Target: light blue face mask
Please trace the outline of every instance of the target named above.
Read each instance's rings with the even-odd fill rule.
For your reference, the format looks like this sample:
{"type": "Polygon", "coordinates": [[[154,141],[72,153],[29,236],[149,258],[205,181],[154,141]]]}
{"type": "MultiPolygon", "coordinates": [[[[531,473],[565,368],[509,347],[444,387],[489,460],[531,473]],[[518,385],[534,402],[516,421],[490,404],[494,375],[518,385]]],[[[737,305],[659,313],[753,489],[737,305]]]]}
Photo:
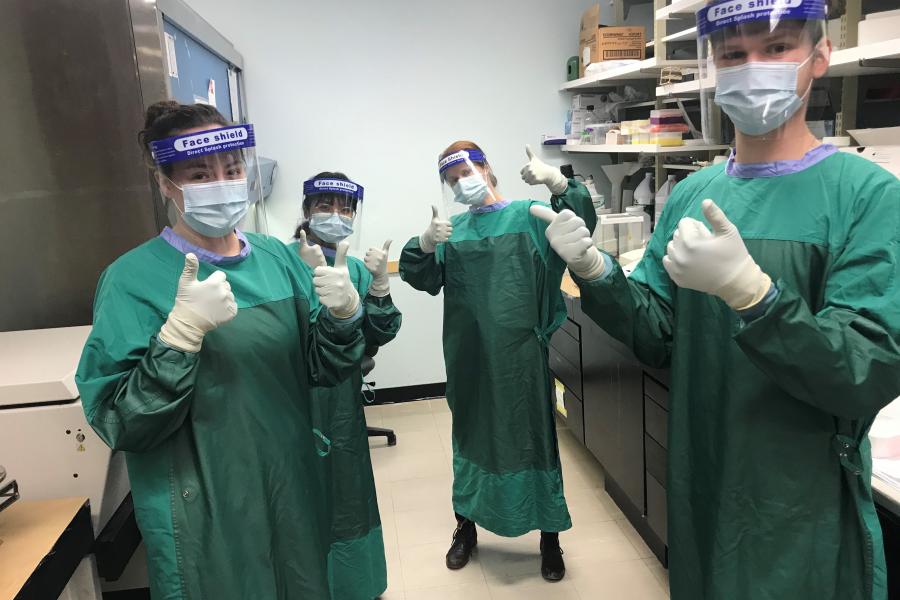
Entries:
{"type": "Polygon", "coordinates": [[[478,175],[471,175],[459,179],[453,187],[455,201],[462,204],[472,206],[478,206],[482,205],[489,194],[489,189],[483,178],[478,175]]]}
{"type": "Polygon", "coordinates": [[[184,204],[184,211],[181,215],[186,224],[197,233],[209,237],[223,237],[230,234],[247,213],[249,208],[248,179],[240,179],[198,184],[186,184],[180,188],[182,192],[184,204]]]}
{"type": "MultiPolygon", "coordinates": [[[[746,135],[757,136],[766,134],[784,125],[802,107],[803,101],[797,94],[798,71],[814,56],[811,56],[801,63],[791,62],[751,62],[738,66],[717,69],[715,102],[732,121],[737,129],[746,135]]],[[[811,80],[810,87],[802,96],[806,96],[813,85],[811,80]]]]}
{"type": "Polygon", "coordinates": [[[324,242],[336,244],[350,236],[353,232],[353,219],[334,213],[329,214],[318,213],[311,215],[310,222],[310,229],[324,242]]]}

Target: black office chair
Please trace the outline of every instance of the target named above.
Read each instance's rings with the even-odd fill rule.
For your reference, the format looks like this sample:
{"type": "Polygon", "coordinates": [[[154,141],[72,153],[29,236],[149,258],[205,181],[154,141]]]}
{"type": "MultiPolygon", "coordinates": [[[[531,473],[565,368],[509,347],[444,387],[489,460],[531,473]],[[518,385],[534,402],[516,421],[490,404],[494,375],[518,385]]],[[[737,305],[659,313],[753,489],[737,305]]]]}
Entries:
{"type": "MultiPolygon", "coordinates": [[[[397,438],[395,432],[391,429],[375,427],[367,427],[367,431],[368,437],[385,437],[387,441],[388,446],[395,446],[397,443],[397,438]]],[[[361,366],[363,379],[375,368],[375,362],[372,357],[378,349],[374,349],[370,356],[367,348],[367,354],[363,359],[361,366]]],[[[374,391],[368,389],[361,392],[366,403],[369,403],[374,400],[374,391]],[[372,396],[367,397],[367,393],[372,396]]]]}

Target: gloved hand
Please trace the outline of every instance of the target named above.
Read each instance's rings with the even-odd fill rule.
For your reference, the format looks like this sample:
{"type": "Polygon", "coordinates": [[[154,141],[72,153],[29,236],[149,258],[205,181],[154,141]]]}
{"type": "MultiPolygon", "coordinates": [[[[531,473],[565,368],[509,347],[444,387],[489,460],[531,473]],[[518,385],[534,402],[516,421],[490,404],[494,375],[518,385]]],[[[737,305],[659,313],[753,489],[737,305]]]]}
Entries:
{"type": "Polygon", "coordinates": [[[326,306],[334,317],[340,319],[346,319],[355,315],[360,305],[359,295],[351,280],[346,260],[349,244],[345,241],[338,243],[334,267],[320,266],[315,269],[313,281],[316,292],[322,305],[326,306]]]}
{"type": "Polygon", "coordinates": [[[159,333],[159,339],[168,346],[182,351],[195,353],[200,351],[204,335],[234,318],[237,313],[237,305],[224,271],[216,271],[202,282],[197,279],[199,261],[192,252],[185,256],[185,265],[178,284],[174,306],[159,333]]]}
{"type": "Polygon", "coordinates": [[[529,163],[524,166],[520,173],[523,180],[530,185],[545,184],[553,195],[558,195],[563,194],[567,189],[568,185],[568,181],[558,168],[550,166],[539,159],[535,156],[529,145],[526,145],[526,153],[529,159],[529,163]]]}
{"type": "Polygon", "coordinates": [[[313,270],[320,266],[327,266],[327,262],[321,247],[317,244],[310,245],[307,239],[307,235],[305,231],[301,231],[299,239],[298,254],[303,262],[313,270]]]}
{"type": "Polygon", "coordinates": [[[605,263],[601,254],[594,244],[589,231],[584,221],[570,210],[566,209],[557,214],[553,210],[546,206],[536,204],[531,206],[530,213],[535,217],[544,221],[548,224],[545,234],[552,248],[567,264],[572,273],[582,279],[588,281],[594,280],[603,275],[605,268],[605,263]]]}
{"type": "Polygon", "coordinates": [[[369,293],[374,296],[379,298],[387,296],[390,292],[389,283],[389,278],[387,270],[388,264],[388,253],[392,240],[387,240],[384,244],[382,249],[375,248],[371,248],[367,251],[364,261],[367,270],[372,274],[373,278],[369,288],[369,293]]]}
{"type": "Polygon", "coordinates": [[[670,277],[678,286],[719,296],[732,308],[739,311],[751,308],[764,298],[772,285],[771,278],[761,270],[749,254],[737,228],[729,221],[721,209],[712,200],[706,199],[702,205],[704,216],[713,227],[711,233],[703,223],[687,217],[681,220],[671,242],[667,245],[667,254],[663,259],[663,264],[670,277]]]}
{"type": "Polygon", "coordinates": [[[421,249],[427,253],[434,253],[438,243],[443,243],[448,241],[452,234],[453,228],[450,221],[440,219],[437,207],[432,205],[432,219],[427,229],[419,238],[419,244],[421,249]]]}

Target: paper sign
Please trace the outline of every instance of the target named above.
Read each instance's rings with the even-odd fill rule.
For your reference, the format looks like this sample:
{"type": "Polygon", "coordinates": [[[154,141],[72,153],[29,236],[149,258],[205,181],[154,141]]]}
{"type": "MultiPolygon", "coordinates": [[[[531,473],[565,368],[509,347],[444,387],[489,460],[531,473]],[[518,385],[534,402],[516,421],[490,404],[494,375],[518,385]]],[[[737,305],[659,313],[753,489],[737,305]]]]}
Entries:
{"type": "Polygon", "coordinates": [[[175,37],[166,31],[165,36],[165,42],[167,62],[168,71],[168,75],[173,78],[179,78],[175,47],[175,37]]]}
{"type": "Polygon", "coordinates": [[[216,102],[215,81],[216,80],[210,79],[208,85],[208,104],[214,107],[217,106],[216,102]]]}
{"type": "Polygon", "coordinates": [[[563,417],[567,417],[567,412],[564,399],[565,395],[565,388],[563,383],[558,380],[553,380],[555,381],[556,403],[556,409],[563,417]]]}

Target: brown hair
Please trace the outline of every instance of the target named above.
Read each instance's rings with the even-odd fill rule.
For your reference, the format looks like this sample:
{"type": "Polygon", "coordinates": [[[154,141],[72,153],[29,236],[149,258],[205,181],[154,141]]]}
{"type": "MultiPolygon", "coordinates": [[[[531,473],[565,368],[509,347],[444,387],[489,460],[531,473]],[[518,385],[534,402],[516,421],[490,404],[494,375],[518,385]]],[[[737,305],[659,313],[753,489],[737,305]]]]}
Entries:
{"type": "MultiPolygon", "coordinates": [[[[215,125],[226,126],[231,123],[213,106],[202,104],[183,105],[176,101],[167,100],[155,103],[149,107],[146,112],[144,128],[138,133],[138,139],[143,151],[145,159],[151,168],[156,168],[150,149],[150,142],[161,140],[176,134],[181,131],[207,125],[215,125]]],[[[164,165],[161,170],[167,175],[171,174],[172,165],[164,165]]]]}
{"type": "MultiPolygon", "coordinates": [[[[460,140],[453,143],[440,154],[440,159],[463,150],[476,150],[484,154],[483,150],[474,142],[466,140],[460,140]]],[[[490,177],[492,186],[496,187],[498,184],[497,178],[494,174],[492,169],[487,161],[471,161],[474,163],[488,170],[490,177]]]]}

